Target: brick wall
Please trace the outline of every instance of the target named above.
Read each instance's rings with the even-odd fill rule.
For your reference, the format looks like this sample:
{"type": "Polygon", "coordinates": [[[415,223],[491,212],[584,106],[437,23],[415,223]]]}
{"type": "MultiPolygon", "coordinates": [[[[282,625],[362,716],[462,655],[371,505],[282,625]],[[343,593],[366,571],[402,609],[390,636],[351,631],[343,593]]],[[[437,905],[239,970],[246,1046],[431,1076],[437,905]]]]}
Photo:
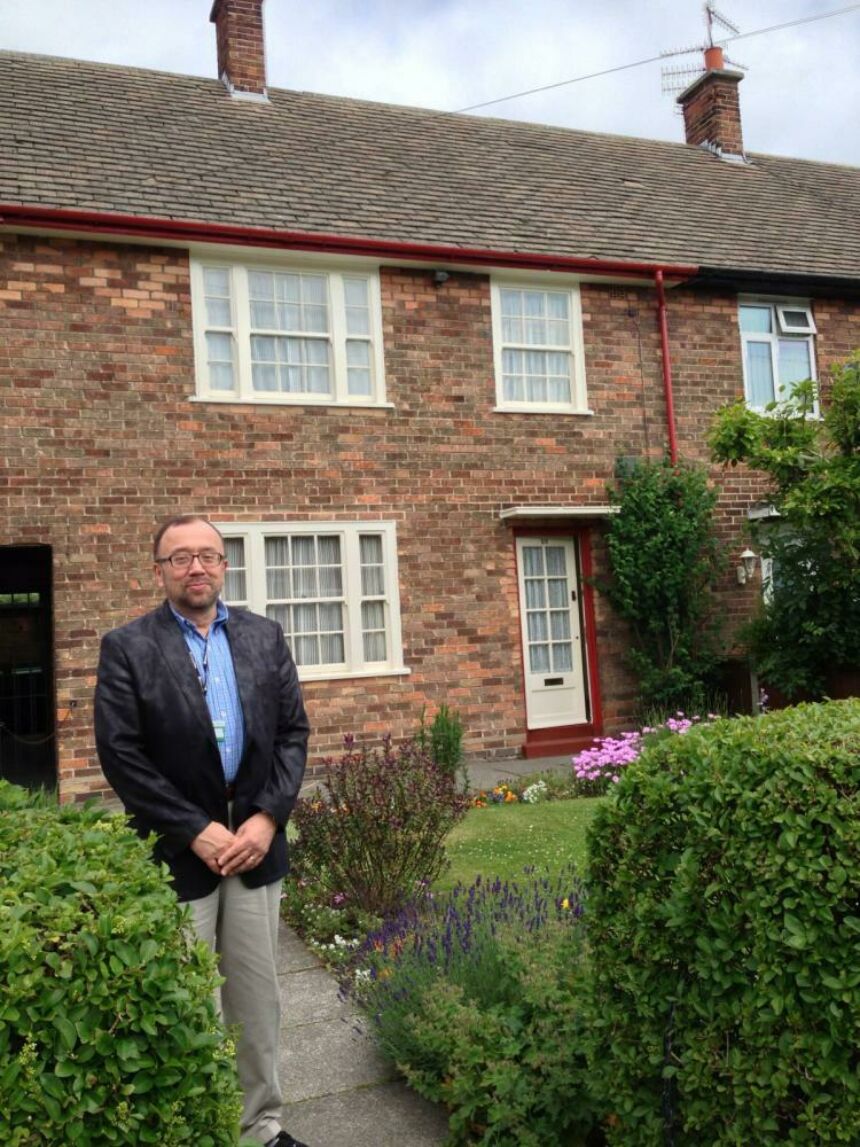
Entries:
{"type": "MultiPolygon", "coordinates": [[[[3,401],[0,544],[48,543],[53,547],[60,768],[64,798],[81,797],[104,787],[93,753],[91,703],[100,634],[159,602],[148,554],[154,523],[178,509],[202,511],[222,520],[396,519],[405,660],[411,675],[306,684],[315,758],[337,750],[344,732],[403,735],[414,729],[421,707],[446,701],[463,713],[471,752],[516,752],[526,735],[513,533],[498,517],[502,504],[603,502],[618,454],[660,456],[665,445],[661,366],[653,290],[584,285],[582,293],[590,416],[496,414],[488,278],[457,273],[438,288],[430,271],[384,267],[381,276],[387,390],[393,410],[224,405],[190,402],[194,389],[188,260],[180,250],[68,240],[2,237],[0,255],[0,389],[3,401]]],[[[704,458],[701,438],[714,408],[742,393],[735,299],[729,295],[701,295],[675,290],[667,296],[681,452],[704,458]]],[[[598,594],[595,614],[606,728],[619,729],[632,721],[636,691],[621,662],[626,636],[598,594]]],[[[722,488],[722,529],[733,558],[744,544],[737,534],[760,491],[749,474],[714,472],[722,488]]],[[[835,302],[816,308],[823,347],[856,345],[857,313],[835,302]]],[[[757,591],[737,588],[732,568],[724,577],[724,611],[736,619],[757,591]]],[[[597,572],[605,561],[598,528],[593,531],[597,572]]]]}
{"type": "Polygon", "coordinates": [[[723,71],[709,71],[680,98],[685,122],[685,138],[687,143],[695,146],[705,143],[718,147],[723,152],[739,156],[743,154],[742,122],[740,112],[738,85],[742,74],[723,71]]]}
{"type": "Polygon", "coordinates": [[[238,92],[262,95],[266,89],[265,50],[263,20],[263,0],[219,0],[213,5],[211,17],[216,26],[217,59],[219,77],[226,78],[231,86],[238,92]]]}

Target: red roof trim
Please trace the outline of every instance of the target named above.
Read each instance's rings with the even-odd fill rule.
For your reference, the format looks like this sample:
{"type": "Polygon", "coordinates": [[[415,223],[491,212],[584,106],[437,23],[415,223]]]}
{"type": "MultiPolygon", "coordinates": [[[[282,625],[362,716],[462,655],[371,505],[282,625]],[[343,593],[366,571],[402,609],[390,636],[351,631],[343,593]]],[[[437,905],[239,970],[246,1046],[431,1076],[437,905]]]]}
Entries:
{"type": "Polygon", "coordinates": [[[424,261],[441,261],[463,264],[495,265],[564,272],[589,273],[628,277],[653,276],[657,270],[669,279],[685,279],[697,273],[699,266],[581,258],[525,252],[415,243],[348,236],[286,231],[265,228],[69,209],[37,207],[17,204],[0,204],[0,224],[153,238],[165,238],[196,242],[235,244],[424,261]]]}

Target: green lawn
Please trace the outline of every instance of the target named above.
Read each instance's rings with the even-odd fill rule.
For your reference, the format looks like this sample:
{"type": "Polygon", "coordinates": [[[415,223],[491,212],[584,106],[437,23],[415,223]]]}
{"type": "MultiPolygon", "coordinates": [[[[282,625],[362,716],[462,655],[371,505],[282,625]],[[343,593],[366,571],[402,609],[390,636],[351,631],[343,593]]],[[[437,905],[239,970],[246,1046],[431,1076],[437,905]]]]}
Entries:
{"type": "Polygon", "coordinates": [[[510,879],[520,876],[524,867],[534,865],[541,870],[556,871],[569,861],[574,861],[581,869],[584,864],[586,829],[603,798],[582,798],[544,802],[536,804],[496,805],[470,810],[462,822],[449,835],[446,847],[451,866],[435,884],[438,889],[448,889],[458,881],[469,884],[477,877],[510,879]]]}

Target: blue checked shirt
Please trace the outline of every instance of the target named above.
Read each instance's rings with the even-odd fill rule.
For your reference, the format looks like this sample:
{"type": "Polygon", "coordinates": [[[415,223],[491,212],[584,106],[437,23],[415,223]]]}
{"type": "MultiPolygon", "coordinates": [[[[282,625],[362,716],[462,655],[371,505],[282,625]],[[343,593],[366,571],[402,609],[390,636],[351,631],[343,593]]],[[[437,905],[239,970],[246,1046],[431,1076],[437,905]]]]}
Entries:
{"type": "Polygon", "coordinates": [[[204,639],[193,624],[171,607],[197,671],[216,733],[223,727],[223,737],[217,737],[226,784],[235,780],[244,747],[244,721],[232,657],[225,626],[229,616],[227,607],[219,599],[216,617],[209,630],[208,637],[204,639]]]}

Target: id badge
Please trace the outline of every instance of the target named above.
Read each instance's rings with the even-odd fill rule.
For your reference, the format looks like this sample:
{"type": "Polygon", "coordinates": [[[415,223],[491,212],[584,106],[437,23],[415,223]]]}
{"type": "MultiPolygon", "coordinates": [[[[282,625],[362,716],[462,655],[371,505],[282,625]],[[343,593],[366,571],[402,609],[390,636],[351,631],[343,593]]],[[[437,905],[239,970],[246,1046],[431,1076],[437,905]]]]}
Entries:
{"type": "Polygon", "coordinates": [[[220,749],[224,744],[226,739],[226,721],[213,721],[213,726],[217,743],[220,749]]]}

